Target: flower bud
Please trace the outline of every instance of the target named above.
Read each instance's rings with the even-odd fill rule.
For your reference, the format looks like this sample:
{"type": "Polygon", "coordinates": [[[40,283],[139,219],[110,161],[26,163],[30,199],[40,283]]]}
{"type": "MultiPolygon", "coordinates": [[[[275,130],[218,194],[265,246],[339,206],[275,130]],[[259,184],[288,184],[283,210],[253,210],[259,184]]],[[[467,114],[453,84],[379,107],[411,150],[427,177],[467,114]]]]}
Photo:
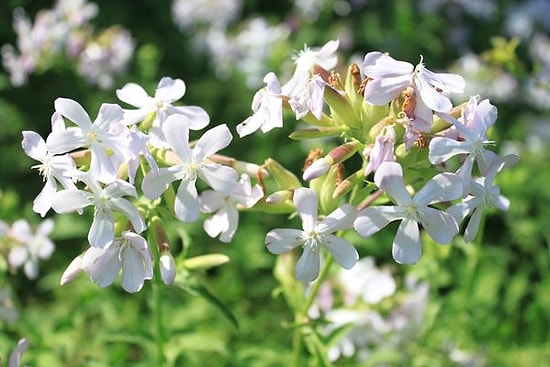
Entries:
{"type": "Polygon", "coordinates": [[[346,94],[350,100],[356,114],[360,115],[361,113],[362,103],[364,98],[359,91],[361,84],[361,74],[360,69],[358,65],[353,62],[348,68],[344,88],[346,94]]]}
{"type": "Polygon", "coordinates": [[[278,204],[283,203],[288,200],[292,198],[293,192],[293,190],[282,190],[274,193],[268,196],[264,201],[268,204],[278,204]]]}
{"type": "Polygon", "coordinates": [[[162,253],[159,260],[159,264],[161,277],[162,281],[167,285],[171,285],[174,281],[176,273],[176,266],[175,261],[172,255],[169,251],[165,251],[167,252],[162,253]]]}
{"type": "Polygon", "coordinates": [[[304,171],[303,176],[303,180],[308,181],[321,176],[325,174],[330,168],[332,163],[325,157],[322,158],[315,161],[304,171]]]}
{"type": "Polygon", "coordinates": [[[84,255],[80,254],[72,260],[72,261],[64,272],[61,277],[60,284],[62,286],[68,283],[78,276],[79,274],[83,272],[83,270],[81,267],[83,256],[84,255]]]}
{"type": "Polygon", "coordinates": [[[321,137],[338,136],[347,131],[349,129],[345,126],[333,126],[329,127],[323,127],[315,128],[299,129],[292,132],[289,136],[289,138],[296,140],[317,138],[321,137]]]}
{"type": "Polygon", "coordinates": [[[345,125],[357,129],[361,127],[361,121],[358,116],[355,112],[351,103],[351,102],[344,92],[335,89],[331,86],[327,85],[325,89],[325,99],[327,103],[331,108],[332,114],[336,122],[340,125],[345,125]]]}
{"type": "Polygon", "coordinates": [[[280,190],[289,189],[293,189],[298,188],[302,186],[298,178],[290,171],[285,168],[272,158],[268,158],[265,162],[263,166],[269,173],[272,178],[274,179],[278,186],[280,190]]]}

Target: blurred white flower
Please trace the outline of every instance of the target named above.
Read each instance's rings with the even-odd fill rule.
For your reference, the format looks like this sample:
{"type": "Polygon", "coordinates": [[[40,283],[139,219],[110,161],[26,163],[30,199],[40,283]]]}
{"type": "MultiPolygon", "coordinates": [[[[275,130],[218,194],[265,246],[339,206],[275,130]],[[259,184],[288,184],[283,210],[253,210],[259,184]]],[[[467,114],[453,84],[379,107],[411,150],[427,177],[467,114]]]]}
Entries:
{"type": "Polygon", "coordinates": [[[26,220],[22,219],[18,220],[13,223],[9,232],[9,237],[15,241],[15,245],[11,249],[8,256],[8,261],[11,266],[17,268],[23,265],[26,276],[30,279],[37,279],[39,272],[38,261],[49,259],[53,252],[55,247],[53,242],[48,237],[53,230],[54,226],[54,221],[48,218],[39,225],[34,233],[26,220]]]}
{"type": "Polygon", "coordinates": [[[347,270],[343,269],[339,272],[338,277],[339,282],[344,290],[344,302],[349,305],[356,303],[358,298],[360,298],[369,304],[377,304],[385,298],[393,295],[396,290],[396,283],[389,271],[381,269],[375,266],[374,258],[370,257],[365,257],[358,261],[356,265],[351,269],[347,270]]]}
{"type": "Polygon", "coordinates": [[[191,0],[174,0],[171,9],[173,21],[179,26],[181,30],[188,31],[193,31],[197,26],[202,25],[221,29],[225,29],[227,25],[237,18],[241,10],[242,4],[242,0],[203,0],[199,1],[191,0]]]}

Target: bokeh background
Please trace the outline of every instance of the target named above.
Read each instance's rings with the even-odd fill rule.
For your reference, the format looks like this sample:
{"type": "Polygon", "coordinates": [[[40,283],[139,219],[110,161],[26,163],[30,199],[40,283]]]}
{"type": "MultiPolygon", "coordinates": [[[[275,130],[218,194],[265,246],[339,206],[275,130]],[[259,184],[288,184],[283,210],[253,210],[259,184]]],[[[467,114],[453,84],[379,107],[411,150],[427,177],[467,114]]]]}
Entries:
{"type": "MultiPolygon", "coordinates": [[[[250,114],[250,103],[266,72],[273,71],[284,81],[293,73],[291,55],[306,45],[320,46],[332,39],[339,39],[342,73],[349,62],[360,62],[367,51],[387,51],[395,58],[416,64],[422,55],[428,68],[435,71],[452,71],[465,77],[467,88],[460,102],[477,93],[497,106],[500,114],[491,134],[499,154],[519,153],[520,164],[498,175],[501,192],[512,201],[509,212],[488,211],[482,244],[465,244],[459,240],[447,247],[427,243],[422,261],[413,266],[396,266],[389,250],[390,237],[381,234],[369,239],[356,239],[361,256],[372,256],[380,267],[390,272],[400,288],[411,275],[430,288],[413,329],[396,348],[390,339],[377,345],[393,354],[356,360],[355,355],[334,360],[335,366],[550,366],[550,101],[550,2],[543,0],[290,0],[286,1],[218,0],[58,1],[4,0],[0,1],[0,45],[3,54],[0,69],[0,220],[9,224],[21,217],[36,225],[43,219],[32,211],[32,201],[43,185],[30,160],[21,149],[22,130],[33,130],[45,137],[49,132],[54,99],[61,96],[78,100],[93,118],[101,103],[118,103],[114,90],[129,82],[137,83],[152,94],[161,76],[183,79],[188,87],[182,103],[201,106],[210,114],[212,124],[227,123],[231,130],[250,114]],[[44,12],[64,13],[66,22],[50,22],[44,12]],[[25,29],[24,16],[29,20],[31,29],[25,29]]],[[[7,293],[19,316],[14,320],[0,319],[0,356],[5,360],[18,339],[26,336],[31,345],[23,361],[30,366],[152,366],[153,362],[147,284],[141,293],[128,295],[117,284],[101,290],[84,275],[62,288],[57,284],[65,267],[84,247],[90,217],[52,215],[56,225],[52,238],[57,246],[52,258],[40,264],[40,277],[32,281],[0,260],[0,288],[7,293]]],[[[238,233],[230,245],[205,236],[200,223],[184,227],[195,254],[219,252],[229,255],[230,263],[200,275],[207,288],[231,310],[241,325],[237,329],[209,302],[176,289],[165,292],[167,334],[173,366],[281,366],[289,363],[291,313],[277,292],[273,270],[276,258],[265,250],[263,239],[267,230],[289,220],[285,217],[243,213],[238,233]]],[[[283,129],[235,141],[224,153],[260,164],[271,156],[298,174],[309,145],[287,139],[296,124],[291,116],[283,129]]],[[[320,140],[319,145],[326,148],[333,142],[320,140]]]]}

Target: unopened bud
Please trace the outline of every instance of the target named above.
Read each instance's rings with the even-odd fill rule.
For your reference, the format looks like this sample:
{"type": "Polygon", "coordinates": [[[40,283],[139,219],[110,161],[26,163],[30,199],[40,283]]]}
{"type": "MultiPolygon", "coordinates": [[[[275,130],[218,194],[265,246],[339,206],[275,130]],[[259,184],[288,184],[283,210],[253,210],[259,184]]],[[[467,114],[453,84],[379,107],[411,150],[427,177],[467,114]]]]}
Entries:
{"type": "Polygon", "coordinates": [[[278,204],[283,203],[287,200],[291,199],[293,195],[293,190],[282,190],[274,193],[268,196],[264,201],[268,204],[278,204]]]}
{"type": "Polygon", "coordinates": [[[302,186],[298,178],[290,171],[285,168],[272,158],[268,158],[265,162],[263,166],[269,173],[270,175],[275,181],[280,189],[293,189],[298,188],[302,186]]]}
{"type": "Polygon", "coordinates": [[[361,121],[358,115],[355,111],[350,100],[343,91],[338,90],[329,85],[325,87],[324,97],[327,103],[330,106],[334,120],[340,125],[345,125],[356,129],[361,127],[361,121]]]}
{"type": "Polygon", "coordinates": [[[81,267],[83,256],[84,255],[80,254],[72,260],[72,261],[64,272],[61,277],[60,284],[62,286],[68,283],[74,279],[81,273],[84,271],[81,267]]]}
{"type": "Polygon", "coordinates": [[[325,174],[329,170],[331,166],[331,162],[324,157],[315,161],[304,171],[303,176],[304,181],[308,181],[321,176],[325,174]]]}
{"type": "Polygon", "coordinates": [[[172,255],[169,251],[165,251],[167,252],[162,253],[159,260],[159,264],[161,277],[162,281],[167,285],[171,285],[174,281],[176,273],[176,266],[175,261],[172,255]]]}

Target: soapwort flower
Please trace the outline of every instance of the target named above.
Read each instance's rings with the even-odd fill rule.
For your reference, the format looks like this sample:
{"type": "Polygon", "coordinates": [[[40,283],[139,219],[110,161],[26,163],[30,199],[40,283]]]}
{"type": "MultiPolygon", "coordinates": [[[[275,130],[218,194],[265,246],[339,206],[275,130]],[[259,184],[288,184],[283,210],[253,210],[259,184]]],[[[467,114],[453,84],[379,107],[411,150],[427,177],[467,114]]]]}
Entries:
{"type": "Polygon", "coordinates": [[[23,266],[25,274],[29,279],[37,279],[39,272],[38,261],[48,259],[52,254],[55,248],[54,244],[48,237],[53,230],[54,226],[54,221],[49,218],[40,223],[34,234],[27,220],[19,219],[13,223],[9,232],[10,238],[15,241],[15,246],[11,248],[8,257],[9,264],[15,268],[23,266]]]}
{"type": "Polygon", "coordinates": [[[252,106],[253,115],[250,116],[236,127],[237,132],[241,138],[251,134],[259,129],[265,133],[275,128],[282,127],[283,125],[281,86],[277,77],[272,71],[265,76],[263,80],[266,86],[259,90],[253,97],[252,106]]]}
{"type": "Polygon", "coordinates": [[[120,238],[115,238],[103,248],[90,247],[83,255],[80,267],[89,274],[92,280],[101,287],[106,287],[112,283],[122,268],[122,278],[121,285],[127,292],[132,293],[140,291],[143,285],[145,280],[151,279],[153,275],[151,256],[146,240],[134,232],[124,231],[120,238]]]}
{"type": "Polygon", "coordinates": [[[459,230],[456,220],[448,213],[428,206],[435,203],[453,200],[459,198],[462,192],[462,182],[459,176],[451,173],[440,173],[428,181],[412,198],[405,187],[402,168],[400,164],[395,162],[384,162],[379,165],[374,178],[376,185],[383,190],[396,202],[396,206],[379,206],[369,207],[360,211],[354,223],[354,227],[358,234],[364,237],[368,237],[377,232],[393,221],[402,220],[393,242],[392,253],[396,263],[414,264],[420,259],[421,249],[419,223],[435,241],[444,244],[449,243],[459,230]]]}
{"type": "Polygon", "coordinates": [[[170,115],[163,125],[163,131],[169,145],[180,162],[170,167],[159,168],[158,172],[151,171],[146,174],[142,183],[142,190],[146,197],[153,200],[159,197],[169,186],[172,182],[177,180],[181,181],[176,196],[174,204],[174,211],[177,218],[184,222],[192,222],[198,219],[200,212],[196,181],[199,177],[215,190],[226,191],[235,185],[238,179],[238,174],[233,168],[216,163],[208,159],[209,156],[228,146],[233,136],[225,124],[217,126],[205,132],[197,142],[193,149],[189,146],[189,128],[183,115],[170,115]]]}
{"type": "Polygon", "coordinates": [[[73,122],[78,126],[72,126],[65,129],[57,129],[52,131],[46,140],[47,149],[53,154],[63,154],[79,148],[89,148],[91,152],[90,173],[98,180],[105,183],[109,183],[115,179],[120,164],[126,161],[126,153],[128,142],[125,134],[121,134],[123,114],[121,107],[114,104],[101,104],[97,117],[93,123],[84,108],[76,101],[65,98],[57,98],[54,103],[56,112],[73,122]]]}
{"type": "Polygon", "coordinates": [[[372,79],[365,85],[364,96],[366,101],[374,105],[383,105],[398,97],[401,92],[410,86],[417,92],[425,105],[433,111],[445,112],[451,110],[452,102],[442,93],[461,93],[466,85],[464,80],[460,75],[445,73],[435,73],[425,68],[422,58],[420,62],[416,67],[407,62],[394,60],[391,56],[376,51],[367,53],[363,62],[363,74],[372,79]]]}
{"type": "Polygon", "coordinates": [[[57,190],[58,182],[66,189],[76,189],[75,185],[68,173],[76,168],[74,161],[69,155],[55,155],[48,151],[45,140],[39,134],[33,131],[23,131],[22,148],[28,156],[40,162],[41,163],[31,167],[38,169],[39,173],[43,176],[44,186],[33,202],[33,210],[37,213],[44,217],[51,207],[54,194],[57,190]]]}
{"type": "Polygon", "coordinates": [[[169,77],[163,77],[159,82],[153,97],[149,96],[143,88],[135,83],[128,83],[116,91],[117,96],[121,101],[138,108],[134,110],[124,109],[124,122],[127,124],[135,124],[147,118],[150,114],[154,114],[154,119],[149,133],[152,145],[162,148],[166,147],[166,140],[162,129],[162,125],[169,115],[176,114],[185,116],[188,120],[189,129],[196,130],[201,130],[209,124],[210,120],[209,116],[205,110],[201,107],[195,106],[176,106],[172,103],[179,100],[184,96],[187,87],[182,79],[173,79],[169,77]]]}
{"type": "Polygon", "coordinates": [[[339,264],[346,269],[352,268],[358,260],[358,254],[354,246],[347,241],[333,234],[339,230],[351,228],[356,214],[356,209],[348,204],[344,204],[332,212],[324,219],[318,221],[318,198],[316,192],[308,188],[299,188],[294,191],[293,202],[302,221],[302,230],[296,229],[274,229],[267,233],[265,240],[268,250],[274,254],[284,253],[302,245],[304,251],[296,264],[295,273],[296,278],[305,282],[311,282],[317,278],[320,270],[321,248],[328,250],[339,264]]]}
{"type": "Polygon", "coordinates": [[[464,200],[448,208],[447,212],[453,216],[459,224],[466,218],[466,216],[471,215],[464,232],[464,240],[468,242],[472,241],[476,236],[479,230],[483,208],[488,208],[495,207],[503,211],[507,211],[511,202],[505,197],[500,194],[500,188],[493,183],[497,173],[501,171],[504,167],[516,164],[518,157],[512,154],[496,159],[486,172],[486,176],[471,181],[470,189],[468,191],[472,194],[467,196],[464,200]]]}
{"type": "Polygon", "coordinates": [[[255,205],[263,196],[263,189],[258,185],[252,186],[248,175],[243,174],[237,184],[236,183],[228,193],[224,192],[212,190],[207,190],[201,193],[199,200],[201,211],[207,213],[214,213],[214,215],[204,221],[204,229],[209,236],[214,238],[219,235],[222,242],[231,242],[232,239],[238,227],[239,219],[238,207],[245,208],[249,208],[255,205]]]}
{"type": "Polygon", "coordinates": [[[140,233],[147,228],[140,214],[135,206],[127,199],[123,196],[137,197],[136,188],[127,182],[119,179],[115,180],[103,187],[91,174],[76,171],[74,175],[77,179],[85,183],[87,190],[62,190],[57,192],[54,196],[52,204],[53,209],[59,213],[66,213],[76,211],[81,211],[84,207],[94,205],[94,216],[92,224],[88,234],[88,240],[91,246],[101,248],[103,248],[112,241],[115,235],[114,226],[114,212],[121,212],[129,219],[135,231],[140,233]]]}
{"type": "Polygon", "coordinates": [[[452,157],[461,154],[466,155],[463,163],[456,173],[462,178],[465,186],[463,196],[467,196],[470,185],[471,178],[474,162],[477,162],[479,169],[483,175],[495,157],[493,153],[485,149],[486,145],[494,144],[494,142],[487,139],[487,131],[495,123],[497,116],[497,108],[486,99],[478,103],[480,96],[475,96],[470,98],[469,102],[463,111],[461,119],[457,120],[447,114],[441,114],[441,117],[452,123],[460,137],[460,141],[446,137],[435,137],[430,142],[428,159],[433,164],[438,164],[446,161],[452,157]]]}

